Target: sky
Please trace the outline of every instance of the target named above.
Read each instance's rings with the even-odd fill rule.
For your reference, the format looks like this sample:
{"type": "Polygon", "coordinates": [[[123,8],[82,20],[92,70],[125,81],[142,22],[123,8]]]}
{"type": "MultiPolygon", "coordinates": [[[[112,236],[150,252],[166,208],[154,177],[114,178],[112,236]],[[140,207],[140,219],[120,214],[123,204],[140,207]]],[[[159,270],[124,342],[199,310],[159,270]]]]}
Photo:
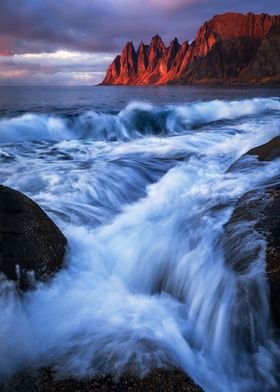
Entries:
{"type": "Polygon", "coordinates": [[[148,43],[155,34],[159,34],[167,45],[175,36],[181,41],[193,39],[196,32],[204,21],[211,19],[214,15],[229,11],[280,14],[280,0],[0,0],[0,85],[91,85],[96,84],[102,80],[108,66],[114,58],[122,49],[126,42],[132,40],[137,48],[141,40],[148,43]]]}

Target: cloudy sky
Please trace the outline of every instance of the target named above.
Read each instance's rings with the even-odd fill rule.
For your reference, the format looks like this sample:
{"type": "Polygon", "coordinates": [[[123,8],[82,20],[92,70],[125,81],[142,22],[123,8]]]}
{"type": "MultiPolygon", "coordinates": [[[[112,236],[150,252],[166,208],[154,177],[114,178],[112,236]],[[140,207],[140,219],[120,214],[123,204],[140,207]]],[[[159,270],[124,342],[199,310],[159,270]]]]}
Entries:
{"type": "Polygon", "coordinates": [[[280,0],[0,0],[0,85],[90,85],[98,83],[104,76],[107,67],[128,40],[134,40],[136,47],[142,39],[148,43],[152,36],[158,33],[167,44],[176,35],[180,41],[187,39],[192,40],[197,30],[204,21],[209,19],[215,14],[231,11],[279,14],[280,7],[280,0]]]}

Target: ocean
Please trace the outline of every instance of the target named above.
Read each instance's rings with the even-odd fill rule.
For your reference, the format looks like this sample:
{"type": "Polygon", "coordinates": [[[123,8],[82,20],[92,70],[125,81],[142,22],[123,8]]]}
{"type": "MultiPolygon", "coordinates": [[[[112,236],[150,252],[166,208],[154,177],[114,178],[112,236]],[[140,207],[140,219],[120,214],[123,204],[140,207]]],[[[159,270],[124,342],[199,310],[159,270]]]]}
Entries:
{"type": "Polygon", "coordinates": [[[249,149],[269,141],[280,133],[280,88],[263,87],[28,87],[0,87],[0,183],[25,193],[40,205],[59,227],[68,239],[68,244],[65,266],[50,283],[38,285],[36,289],[20,297],[12,292],[0,292],[0,380],[28,367],[55,365],[57,374],[90,377],[106,373],[121,374],[130,370],[143,377],[152,367],[180,368],[193,378],[205,391],[277,391],[277,369],[279,350],[270,322],[268,288],[265,273],[265,243],[256,239],[256,244],[261,247],[260,257],[247,272],[236,271],[226,263],[222,242],[224,226],[230,218],[238,199],[246,192],[279,180],[280,160],[260,164],[255,157],[248,158],[251,164],[229,172],[228,168],[249,149]],[[259,307],[254,306],[255,293],[260,294],[259,307]],[[246,327],[246,333],[239,333],[241,325],[246,327]]]}

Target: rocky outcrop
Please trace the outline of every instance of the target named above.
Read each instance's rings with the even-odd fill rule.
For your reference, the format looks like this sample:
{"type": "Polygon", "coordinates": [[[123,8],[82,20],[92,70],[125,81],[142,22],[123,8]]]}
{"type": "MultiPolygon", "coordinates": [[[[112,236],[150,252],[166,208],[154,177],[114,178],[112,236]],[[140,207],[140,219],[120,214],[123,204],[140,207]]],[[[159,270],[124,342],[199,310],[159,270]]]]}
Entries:
{"type": "Polygon", "coordinates": [[[280,136],[278,136],[269,141],[269,142],[257,147],[253,148],[246,153],[245,155],[252,155],[257,157],[259,161],[271,161],[275,159],[280,157],[280,136]]]}
{"type": "MultiPolygon", "coordinates": [[[[225,253],[231,266],[240,273],[247,271],[250,267],[251,263],[255,262],[261,249],[257,240],[266,239],[266,269],[267,277],[270,289],[270,295],[271,313],[276,327],[280,328],[280,186],[275,186],[260,190],[257,190],[246,193],[238,202],[231,218],[225,228],[225,253]],[[252,235],[252,241],[249,240],[252,235]]],[[[257,296],[256,290],[253,295],[257,296]]]]}
{"type": "Polygon", "coordinates": [[[57,380],[50,369],[42,369],[39,371],[32,371],[28,373],[18,375],[12,378],[0,386],[1,392],[48,392],[77,392],[81,391],[88,392],[110,392],[114,391],[129,392],[151,392],[164,391],[199,392],[204,391],[198,386],[186,375],[179,371],[168,371],[156,369],[143,379],[133,376],[124,376],[117,380],[110,376],[102,376],[87,380],[80,380],[69,378],[62,380],[57,380]]]}
{"type": "Polygon", "coordinates": [[[244,170],[251,166],[252,162],[247,159],[250,156],[255,156],[260,161],[271,161],[275,159],[280,157],[280,136],[278,136],[269,141],[269,142],[251,149],[248,151],[236,161],[227,169],[227,173],[229,173],[239,169],[244,170]]]}
{"type": "Polygon", "coordinates": [[[216,16],[201,27],[196,35],[195,39],[190,45],[187,41],[180,45],[176,37],[167,48],[157,34],[148,46],[141,43],[136,53],[131,42],[127,43],[121,56],[117,56],[108,70],[102,85],[152,85],[175,84],[208,83],[263,83],[280,82],[280,16],[271,16],[267,14],[256,15],[252,13],[245,15],[238,13],[228,13],[216,16]]]}
{"type": "MultiPolygon", "coordinates": [[[[266,239],[266,271],[270,289],[270,294],[271,312],[275,325],[280,329],[280,186],[277,182],[274,184],[265,186],[261,189],[254,190],[247,193],[241,197],[237,204],[230,220],[225,227],[225,236],[224,240],[225,252],[226,257],[233,268],[239,271],[245,271],[249,268],[251,263],[257,259],[260,248],[256,239],[266,239]],[[248,246],[250,236],[252,236],[251,246],[248,246]]],[[[239,169],[246,164],[246,157],[249,155],[255,156],[259,161],[270,161],[274,159],[280,158],[280,137],[276,137],[269,142],[265,144],[250,150],[233,165],[232,164],[230,172],[239,169]]]]}
{"type": "Polygon", "coordinates": [[[27,197],[19,192],[4,186],[0,186],[0,272],[4,273],[9,280],[16,281],[21,289],[26,290],[32,283],[32,279],[34,278],[40,281],[45,281],[49,280],[51,276],[61,268],[65,251],[66,239],[57,227],[37,204],[27,197]]]}
{"type": "Polygon", "coordinates": [[[278,20],[276,24],[272,26],[269,32],[261,42],[253,59],[246,69],[242,72],[241,79],[244,81],[264,82],[268,83],[275,80],[280,82],[280,21],[278,20]]]}

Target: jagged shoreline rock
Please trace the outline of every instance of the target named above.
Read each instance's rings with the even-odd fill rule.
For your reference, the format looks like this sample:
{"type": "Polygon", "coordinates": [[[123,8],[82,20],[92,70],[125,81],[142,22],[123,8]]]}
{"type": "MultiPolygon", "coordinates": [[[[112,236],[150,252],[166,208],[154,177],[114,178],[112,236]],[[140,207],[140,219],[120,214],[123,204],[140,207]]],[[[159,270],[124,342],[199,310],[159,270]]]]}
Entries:
{"type": "Polygon", "coordinates": [[[23,290],[27,290],[32,283],[32,274],[36,280],[46,282],[62,267],[67,240],[58,228],[41,208],[36,203],[26,196],[19,192],[10,188],[0,185],[0,271],[10,280],[17,282],[18,287],[23,290]]]}
{"type": "Polygon", "coordinates": [[[280,83],[280,16],[273,16],[266,14],[257,14],[249,13],[245,15],[238,13],[227,13],[222,15],[216,15],[209,21],[204,23],[197,33],[195,39],[190,43],[186,41],[180,44],[175,37],[167,48],[161,38],[157,35],[153,37],[150,44],[146,46],[142,41],[137,51],[136,51],[131,41],[127,43],[121,54],[116,57],[108,69],[104,80],[100,85],[146,85],[187,84],[267,84],[280,83]]]}
{"type": "Polygon", "coordinates": [[[270,300],[271,312],[275,327],[280,328],[280,186],[271,188],[271,187],[261,190],[251,191],[242,196],[235,208],[231,218],[225,229],[225,234],[228,240],[226,251],[230,251],[231,242],[233,247],[238,243],[240,248],[243,248],[242,257],[238,259],[233,267],[239,271],[246,270],[257,256],[260,249],[257,247],[246,252],[246,238],[254,233],[260,238],[266,239],[266,272],[270,290],[270,300]],[[237,229],[243,226],[243,230],[236,231],[237,229]]]}
{"type": "Polygon", "coordinates": [[[160,391],[169,392],[203,392],[203,390],[193,382],[190,378],[180,371],[170,371],[157,369],[153,370],[150,374],[142,379],[135,376],[124,376],[119,379],[115,379],[110,376],[100,376],[90,380],[68,378],[61,380],[55,379],[55,376],[49,368],[45,368],[35,372],[35,371],[17,375],[9,380],[4,384],[0,385],[1,392],[91,392],[156,392],[160,391]]]}
{"type": "Polygon", "coordinates": [[[280,157],[280,136],[277,136],[273,138],[273,139],[266,143],[260,146],[253,148],[246,153],[245,155],[250,155],[257,156],[259,161],[270,161],[280,157]]]}
{"type": "MultiPolygon", "coordinates": [[[[280,329],[280,183],[276,182],[277,183],[265,185],[262,189],[258,189],[248,192],[240,198],[236,205],[230,220],[225,227],[225,254],[231,253],[231,257],[236,254],[236,261],[231,259],[231,265],[235,268],[245,270],[255,259],[259,250],[257,246],[253,249],[246,250],[246,241],[250,235],[260,238],[266,239],[266,272],[270,290],[270,300],[271,312],[275,327],[280,329]],[[233,249],[237,243],[242,251],[242,257],[238,254],[238,250],[233,249]]],[[[250,156],[254,156],[260,161],[269,161],[280,158],[280,135],[266,143],[250,150],[231,166],[228,172],[232,172],[246,164],[246,157],[250,156]]]]}

